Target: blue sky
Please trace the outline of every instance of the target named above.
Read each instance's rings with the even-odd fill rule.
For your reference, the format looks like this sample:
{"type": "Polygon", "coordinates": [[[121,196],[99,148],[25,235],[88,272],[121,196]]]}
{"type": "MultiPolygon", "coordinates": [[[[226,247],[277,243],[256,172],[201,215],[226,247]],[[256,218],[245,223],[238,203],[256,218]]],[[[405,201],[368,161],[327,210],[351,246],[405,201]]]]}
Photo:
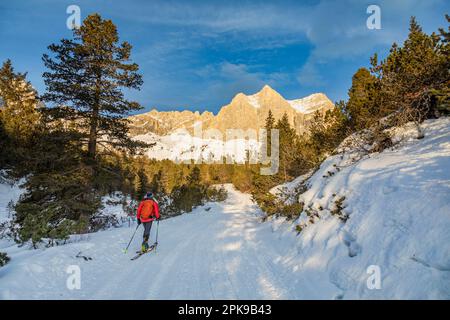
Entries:
{"type": "Polygon", "coordinates": [[[71,36],[71,31],[66,28],[67,6],[73,4],[80,6],[82,19],[92,12],[99,12],[105,18],[112,19],[118,28],[120,37],[133,45],[132,59],[139,64],[145,81],[141,91],[128,93],[128,97],[140,102],[147,111],[155,107],[159,110],[178,110],[185,109],[216,112],[240,91],[251,95],[267,83],[288,99],[299,98],[314,92],[324,92],[334,101],[346,98],[352,75],[360,66],[368,66],[370,56],[375,52],[384,57],[393,41],[401,43],[407,37],[409,16],[415,15],[426,32],[436,31],[438,27],[446,26],[444,14],[450,12],[450,3],[445,0],[405,0],[371,1],[360,0],[260,1],[190,1],[186,0],[114,1],[17,0],[0,2],[0,62],[10,57],[17,71],[28,71],[28,78],[41,94],[45,89],[41,76],[44,69],[41,57],[49,44],[71,36]],[[366,26],[367,8],[372,3],[381,7],[381,30],[369,30],[366,26]]]}

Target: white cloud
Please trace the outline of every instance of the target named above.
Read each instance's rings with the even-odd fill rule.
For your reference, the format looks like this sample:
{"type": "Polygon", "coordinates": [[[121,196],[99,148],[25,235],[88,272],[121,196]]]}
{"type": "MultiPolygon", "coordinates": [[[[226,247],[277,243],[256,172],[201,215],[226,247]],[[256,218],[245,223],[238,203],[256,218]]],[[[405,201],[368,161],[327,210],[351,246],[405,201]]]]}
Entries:
{"type": "Polygon", "coordinates": [[[300,69],[297,76],[297,80],[301,85],[310,86],[319,86],[323,84],[324,83],[324,79],[320,74],[316,67],[316,65],[308,60],[306,64],[300,69]]]}

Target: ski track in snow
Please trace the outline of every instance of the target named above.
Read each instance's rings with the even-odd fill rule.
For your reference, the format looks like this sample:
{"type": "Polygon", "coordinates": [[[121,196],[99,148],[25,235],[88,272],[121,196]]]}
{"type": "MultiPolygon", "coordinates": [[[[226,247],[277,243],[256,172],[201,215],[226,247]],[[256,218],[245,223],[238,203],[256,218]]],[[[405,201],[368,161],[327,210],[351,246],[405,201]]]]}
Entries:
{"type": "MultiPolygon", "coordinates": [[[[160,299],[270,299],[295,298],[295,294],[290,292],[289,283],[281,280],[279,276],[279,270],[272,265],[272,260],[280,255],[265,241],[276,241],[274,232],[269,231],[260,236],[257,230],[269,228],[265,224],[261,224],[261,218],[258,214],[258,209],[252,202],[249,195],[241,194],[228,185],[229,197],[224,203],[207,204],[213,208],[207,212],[203,207],[197,208],[194,212],[160,222],[159,233],[159,245],[156,251],[145,255],[134,261],[129,260],[141,242],[142,228],[139,229],[127,255],[122,251],[135,226],[113,229],[89,235],[89,240],[83,240],[62,246],[36,250],[21,250],[17,248],[8,250],[13,259],[10,264],[0,269],[0,299],[160,299]],[[66,270],[69,265],[79,265],[81,269],[81,290],[68,290],[65,282],[69,276],[66,270]],[[94,260],[86,261],[75,257],[79,251],[94,260]],[[30,253],[34,256],[21,259],[21,255],[27,256],[30,253]],[[21,280],[28,277],[29,282],[21,280]]],[[[156,231],[156,223],[152,228],[152,239],[156,231]]]]}

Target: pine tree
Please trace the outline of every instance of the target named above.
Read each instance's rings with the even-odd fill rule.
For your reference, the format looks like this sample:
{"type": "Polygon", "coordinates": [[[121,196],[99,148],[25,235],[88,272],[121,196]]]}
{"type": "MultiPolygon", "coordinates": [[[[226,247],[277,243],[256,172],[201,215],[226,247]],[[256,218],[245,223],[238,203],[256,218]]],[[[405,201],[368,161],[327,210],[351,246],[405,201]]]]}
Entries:
{"type": "Polygon", "coordinates": [[[163,182],[164,182],[163,175],[163,171],[160,169],[153,177],[151,182],[150,184],[150,188],[154,194],[165,194],[165,188],[163,182]]]}
{"type": "MultiPolygon", "coordinates": [[[[3,123],[4,122],[0,121],[0,168],[4,168],[6,166],[9,161],[9,150],[11,145],[10,140],[4,128],[3,123]]],[[[0,115],[1,113],[1,108],[0,110],[0,115]]]]}
{"type": "Polygon", "coordinates": [[[351,119],[352,126],[357,130],[368,127],[376,120],[379,115],[377,107],[377,78],[371,74],[369,70],[365,68],[361,68],[352,76],[352,85],[348,93],[349,99],[346,107],[351,119]]]}
{"type": "Polygon", "coordinates": [[[313,151],[312,158],[309,159],[311,164],[317,164],[323,160],[323,158],[333,152],[336,147],[350,134],[349,122],[355,119],[349,119],[345,112],[347,105],[342,101],[338,101],[335,108],[326,112],[325,116],[316,113],[312,122],[308,140],[309,146],[313,151]]]}
{"type": "MultiPolygon", "coordinates": [[[[433,90],[433,94],[436,96],[438,105],[437,106],[437,111],[446,114],[450,114],[450,76],[448,76],[446,80],[442,84],[442,86],[438,87],[433,90]]],[[[439,28],[440,37],[440,41],[439,52],[442,57],[442,69],[450,70],[450,26],[447,27],[447,31],[443,28],[439,28]]],[[[449,24],[450,22],[450,15],[446,15],[446,19],[449,24]]]]}
{"type": "Polygon", "coordinates": [[[296,155],[298,154],[297,143],[298,139],[297,135],[295,131],[290,125],[289,120],[287,114],[284,114],[280,120],[276,124],[275,128],[279,130],[279,155],[280,159],[279,164],[279,168],[283,176],[283,180],[286,181],[294,174],[296,155]]]}
{"type": "Polygon", "coordinates": [[[43,54],[44,65],[50,70],[42,74],[48,91],[41,97],[46,101],[54,103],[55,107],[47,110],[55,120],[61,119],[73,122],[83,134],[82,141],[87,144],[88,154],[91,158],[95,158],[97,153],[97,143],[105,148],[111,147],[128,149],[133,151],[138,146],[143,146],[134,142],[127,136],[128,128],[128,121],[123,118],[132,111],[141,109],[140,104],[125,99],[122,89],[139,89],[143,82],[141,76],[138,72],[138,64],[130,62],[131,45],[126,42],[119,43],[119,37],[116,27],[111,20],[103,20],[98,14],[88,15],[79,29],[74,29],[73,39],[64,39],[58,44],[53,44],[48,47],[54,56],[43,54]]]}
{"type": "MultiPolygon", "coordinates": [[[[57,166],[63,165],[65,169],[49,170],[34,174],[27,179],[25,186],[27,190],[15,207],[16,214],[14,222],[20,225],[15,238],[20,242],[25,242],[29,240],[35,245],[44,238],[49,238],[52,244],[53,239],[66,239],[71,234],[89,232],[89,219],[99,208],[101,204],[99,195],[92,187],[92,169],[85,166],[73,166],[69,163],[56,163],[57,166]]],[[[63,146],[60,146],[66,152],[70,151],[63,146]]]]}
{"type": "Polygon", "coordinates": [[[26,74],[18,73],[14,72],[11,61],[7,60],[3,64],[0,70],[0,120],[2,123],[2,128],[7,135],[13,140],[19,143],[27,143],[34,134],[38,127],[39,115],[37,108],[38,102],[36,96],[36,92],[31,85],[26,79],[26,74]]]}
{"type": "Polygon", "coordinates": [[[190,212],[194,208],[202,204],[203,200],[207,200],[207,186],[202,183],[201,178],[201,174],[200,169],[196,166],[194,166],[187,178],[187,182],[182,185],[177,185],[172,191],[171,196],[173,200],[172,206],[174,207],[174,211],[179,211],[190,212]]]}
{"type": "Polygon", "coordinates": [[[192,186],[197,186],[200,184],[201,180],[200,174],[201,174],[200,170],[196,165],[192,170],[190,174],[187,179],[188,184],[192,186]]]}
{"type": "Polygon", "coordinates": [[[271,110],[269,109],[268,115],[265,121],[265,129],[267,132],[267,146],[266,151],[267,149],[267,155],[270,156],[271,154],[271,130],[275,128],[275,119],[271,110]]]}
{"type": "Polygon", "coordinates": [[[448,67],[445,63],[447,57],[440,52],[441,43],[440,39],[436,34],[428,35],[424,33],[414,17],[412,17],[410,23],[409,34],[402,47],[394,43],[387,58],[379,64],[373,59],[373,72],[380,81],[380,117],[392,113],[397,124],[413,121],[416,125],[418,132],[418,138],[424,137],[419,123],[427,118],[434,115],[438,106],[438,100],[435,91],[446,87],[449,78],[448,67]]]}
{"type": "Polygon", "coordinates": [[[136,176],[135,189],[135,196],[136,200],[142,200],[147,192],[148,190],[148,179],[144,169],[140,168],[136,176]]]}
{"type": "Polygon", "coordinates": [[[269,110],[268,115],[265,121],[265,128],[268,130],[273,129],[275,125],[275,119],[271,110],[269,110]]]}

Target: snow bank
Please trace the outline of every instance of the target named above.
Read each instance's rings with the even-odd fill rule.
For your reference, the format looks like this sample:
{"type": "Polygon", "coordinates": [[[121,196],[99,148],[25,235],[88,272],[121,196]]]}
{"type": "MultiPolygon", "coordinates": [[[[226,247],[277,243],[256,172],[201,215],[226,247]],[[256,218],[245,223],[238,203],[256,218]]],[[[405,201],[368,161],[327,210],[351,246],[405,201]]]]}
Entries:
{"type": "Polygon", "coordinates": [[[281,201],[291,204],[298,201],[298,195],[302,192],[305,183],[308,178],[310,178],[313,172],[308,173],[298,177],[293,180],[280,185],[276,186],[269,190],[269,192],[277,197],[281,201]]]}
{"type": "Polygon", "coordinates": [[[402,141],[396,149],[370,155],[354,164],[347,156],[338,155],[328,158],[308,181],[309,190],[301,195],[300,199],[310,211],[317,213],[320,218],[313,218],[313,224],[305,211],[297,222],[304,225],[297,247],[300,256],[292,261],[292,266],[302,270],[301,274],[306,277],[312,274],[327,274],[328,278],[340,291],[336,298],[357,298],[450,299],[450,118],[427,121],[423,126],[426,137],[421,140],[413,139],[413,128],[397,129],[397,138],[402,141]],[[381,289],[369,290],[366,284],[367,268],[373,264],[381,269],[381,289]],[[343,214],[349,217],[346,224],[330,214],[339,199],[343,200],[343,214]]]}
{"type": "Polygon", "coordinates": [[[113,216],[120,220],[121,219],[126,219],[130,216],[124,211],[124,205],[129,205],[132,201],[130,196],[126,196],[120,192],[115,192],[111,194],[102,197],[102,208],[99,214],[106,216],[113,216]]]}
{"type": "Polygon", "coordinates": [[[21,195],[24,191],[20,186],[25,182],[24,178],[18,181],[14,181],[9,179],[4,178],[4,172],[0,172],[0,223],[5,221],[11,218],[12,213],[9,207],[10,204],[15,204],[19,199],[21,195]]]}

